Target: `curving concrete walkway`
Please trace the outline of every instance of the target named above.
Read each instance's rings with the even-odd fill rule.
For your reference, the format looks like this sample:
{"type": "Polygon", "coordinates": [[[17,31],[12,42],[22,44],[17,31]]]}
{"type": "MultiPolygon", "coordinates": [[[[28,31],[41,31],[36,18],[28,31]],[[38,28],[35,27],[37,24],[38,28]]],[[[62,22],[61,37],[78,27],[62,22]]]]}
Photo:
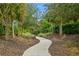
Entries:
{"type": "Polygon", "coordinates": [[[49,46],[53,43],[49,40],[41,37],[36,37],[36,38],[41,41],[37,44],[28,49],[24,52],[23,56],[51,56],[48,51],[49,46]]]}

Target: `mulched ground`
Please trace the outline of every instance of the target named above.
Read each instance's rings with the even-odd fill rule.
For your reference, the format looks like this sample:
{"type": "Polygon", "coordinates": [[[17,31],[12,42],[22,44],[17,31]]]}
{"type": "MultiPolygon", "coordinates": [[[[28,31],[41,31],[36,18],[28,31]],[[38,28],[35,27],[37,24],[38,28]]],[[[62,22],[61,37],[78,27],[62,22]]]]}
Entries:
{"type": "Polygon", "coordinates": [[[79,56],[79,35],[64,35],[63,37],[58,35],[52,35],[50,36],[49,37],[49,38],[52,42],[52,44],[49,49],[49,53],[53,56],[79,56]]]}
{"type": "Polygon", "coordinates": [[[10,36],[9,40],[5,40],[3,35],[3,38],[1,35],[0,38],[0,55],[3,56],[19,56],[23,55],[24,51],[30,47],[38,43],[40,41],[38,40],[34,37],[30,38],[17,37],[16,36],[13,40],[10,36]]]}

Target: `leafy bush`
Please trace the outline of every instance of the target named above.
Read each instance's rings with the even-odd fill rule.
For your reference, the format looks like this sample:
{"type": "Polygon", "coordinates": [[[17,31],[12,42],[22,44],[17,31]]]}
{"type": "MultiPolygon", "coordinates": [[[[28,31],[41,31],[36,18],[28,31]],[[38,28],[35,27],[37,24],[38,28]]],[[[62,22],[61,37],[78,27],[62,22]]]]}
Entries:
{"type": "Polygon", "coordinates": [[[45,34],[43,33],[39,33],[38,36],[43,37],[45,37],[45,34]]]}
{"type": "Polygon", "coordinates": [[[23,38],[24,37],[29,37],[27,38],[34,37],[34,35],[29,32],[25,33],[22,33],[23,38]]]}
{"type": "Polygon", "coordinates": [[[38,36],[42,37],[46,37],[52,34],[53,33],[47,32],[49,33],[39,33],[38,36]]]}

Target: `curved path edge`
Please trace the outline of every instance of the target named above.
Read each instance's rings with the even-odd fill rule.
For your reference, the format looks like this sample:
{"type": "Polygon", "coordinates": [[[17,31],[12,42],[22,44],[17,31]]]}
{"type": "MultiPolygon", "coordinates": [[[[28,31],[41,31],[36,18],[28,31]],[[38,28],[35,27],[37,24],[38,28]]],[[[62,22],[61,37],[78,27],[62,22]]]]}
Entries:
{"type": "Polygon", "coordinates": [[[40,42],[33,46],[27,49],[26,50],[23,54],[23,56],[51,56],[48,50],[50,46],[52,43],[52,41],[48,39],[36,36],[36,39],[40,40],[40,42]]]}

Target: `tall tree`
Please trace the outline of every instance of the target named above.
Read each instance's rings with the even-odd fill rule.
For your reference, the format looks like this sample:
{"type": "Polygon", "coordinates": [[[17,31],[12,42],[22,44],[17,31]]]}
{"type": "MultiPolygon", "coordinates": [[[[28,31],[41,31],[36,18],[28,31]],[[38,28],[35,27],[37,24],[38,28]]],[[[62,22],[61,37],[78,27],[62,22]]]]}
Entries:
{"type": "MultiPolygon", "coordinates": [[[[5,38],[8,39],[9,31],[10,31],[10,27],[12,27],[12,24],[14,20],[22,21],[21,22],[21,24],[24,19],[25,19],[26,15],[26,4],[0,4],[0,13],[1,17],[0,15],[0,20],[3,20],[1,21],[2,23],[5,27],[5,33],[6,31],[5,36],[5,38]]],[[[14,31],[13,29],[15,28],[12,28],[13,32],[11,32],[14,33],[14,31]]],[[[13,38],[14,36],[14,34],[13,34],[13,38]]]]}
{"type": "Polygon", "coordinates": [[[29,32],[33,32],[37,26],[37,20],[34,14],[35,14],[37,10],[35,6],[33,5],[35,4],[27,4],[27,12],[29,12],[24,23],[24,26],[23,27],[27,30],[28,27],[29,31],[29,32]]]}
{"type": "Polygon", "coordinates": [[[48,4],[48,11],[45,17],[47,17],[45,18],[49,20],[48,21],[52,22],[58,25],[59,25],[59,32],[61,36],[63,32],[63,30],[62,25],[66,23],[67,23],[72,20],[76,20],[79,19],[78,15],[79,17],[79,9],[78,11],[79,7],[79,4],[75,4],[69,3],[71,4],[48,4]]]}

